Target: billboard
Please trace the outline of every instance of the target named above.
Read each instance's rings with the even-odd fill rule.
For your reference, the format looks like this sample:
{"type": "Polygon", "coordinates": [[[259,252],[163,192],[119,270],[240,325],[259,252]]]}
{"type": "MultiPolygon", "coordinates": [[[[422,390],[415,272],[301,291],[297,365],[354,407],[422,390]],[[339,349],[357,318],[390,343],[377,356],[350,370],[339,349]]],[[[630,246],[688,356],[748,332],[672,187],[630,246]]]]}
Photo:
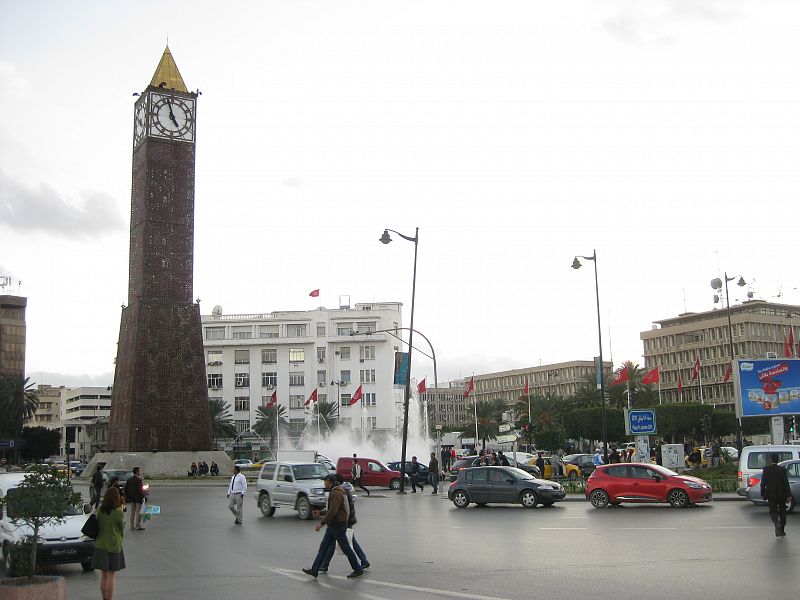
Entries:
{"type": "Polygon", "coordinates": [[[405,352],[395,352],[394,385],[406,386],[409,368],[409,355],[405,352]]]}
{"type": "Polygon", "coordinates": [[[800,359],[761,359],[755,360],[737,359],[734,371],[737,416],[742,417],[765,416],[778,416],[800,414],[800,359]]]}

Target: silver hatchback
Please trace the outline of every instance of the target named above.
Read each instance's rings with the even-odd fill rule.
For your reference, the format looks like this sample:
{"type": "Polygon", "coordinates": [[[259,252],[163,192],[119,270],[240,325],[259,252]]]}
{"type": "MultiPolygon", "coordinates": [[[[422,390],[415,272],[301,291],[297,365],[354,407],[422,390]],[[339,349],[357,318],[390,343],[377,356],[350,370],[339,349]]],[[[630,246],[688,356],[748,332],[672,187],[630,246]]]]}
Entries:
{"type": "MultiPolygon", "coordinates": [[[[793,512],[795,508],[800,502],[800,459],[786,460],[778,464],[787,469],[789,480],[792,498],[791,502],[787,505],[787,512],[793,512]]],[[[757,505],[763,506],[768,503],[761,496],[760,488],[761,482],[761,473],[756,473],[748,476],[746,491],[746,497],[757,505]]]]}

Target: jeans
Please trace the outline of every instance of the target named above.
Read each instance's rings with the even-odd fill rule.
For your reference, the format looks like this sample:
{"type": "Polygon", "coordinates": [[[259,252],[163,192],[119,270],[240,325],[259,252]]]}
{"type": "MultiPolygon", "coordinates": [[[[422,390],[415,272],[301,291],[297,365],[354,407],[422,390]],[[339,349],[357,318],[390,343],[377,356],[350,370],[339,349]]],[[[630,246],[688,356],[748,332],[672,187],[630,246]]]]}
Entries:
{"type": "Polygon", "coordinates": [[[430,474],[429,472],[429,480],[430,484],[433,488],[433,492],[431,493],[438,493],[439,475],[439,473],[435,473],[431,472],[430,474]]]}
{"type": "MultiPolygon", "coordinates": [[[[362,548],[357,541],[353,530],[352,544],[352,548],[359,559],[363,569],[363,565],[370,564],[362,548]]],[[[330,546],[319,567],[328,570],[330,563],[335,551],[335,544],[330,546]]]]}
{"type": "Polygon", "coordinates": [[[319,570],[329,551],[332,555],[335,550],[335,546],[337,541],[347,557],[353,571],[361,571],[362,569],[358,562],[357,558],[347,539],[346,532],[347,527],[345,523],[341,525],[328,525],[319,547],[317,555],[312,565],[311,570],[314,576],[318,575],[319,570]]]}

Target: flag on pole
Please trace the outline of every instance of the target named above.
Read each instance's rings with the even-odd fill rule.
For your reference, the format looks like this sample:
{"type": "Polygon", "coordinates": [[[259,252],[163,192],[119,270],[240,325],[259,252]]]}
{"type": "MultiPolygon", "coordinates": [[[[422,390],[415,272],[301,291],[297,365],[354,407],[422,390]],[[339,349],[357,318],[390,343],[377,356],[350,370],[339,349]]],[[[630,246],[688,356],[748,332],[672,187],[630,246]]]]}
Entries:
{"type": "Polygon", "coordinates": [[[678,394],[682,394],[683,387],[681,373],[682,372],[678,371],[678,379],[677,384],[678,394]]]}
{"type": "Polygon", "coordinates": [[[424,378],[418,385],[418,394],[422,394],[426,392],[427,390],[426,383],[426,379],[424,378]]]}
{"type": "Polygon", "coordinates": [[[269,401],[266,406],[266,408],[270,408],[276,405],[277,403],[277,391],[274,391],[269,401]]]}
{"type": "Polygon", "coordinates": [[[464,400],[468,397],[470,392],[474,390],[474,376],[473,376],[467,385],[463,395],[464,400]]]}
{"type": "Polygon", "coordinates": [[[353,395],[350,400],[349,405],[350,406],[354,405],[362,399],[362,385],[359,385],[359,386],[356,391],[353,395]]]}
{"type": "Polygon", "coordinates": [[[787,339],[785,332],[784,333],[783,339],[784,357],[790,357],[792,353],[792,350],[788,340],[787,339]]]}
{"type": "Polygon", "coordinates": [[[732,374],[732,366],[733,365],[729,364],[724,375],[723,382],[723,383],[727,383],[731,378],[732,374]]]}
{"type": "Polygon", "coordinates": [[[524,393],[523,395],[527,397],[529,394],[529,383],[527,377],[525,380],[524,393]]]}
{"type": "Polygon", "coordinates": [[[789,337],[788,341],[790,353],[790,357],[794,357],[794,352],[795,346],[794,342],[793,327],[790,327],[789,333],[789,337]]]}
{"type": "Polygon", "coordinates": [[[693,368],[691,378],[692,382],[700,376],[701,368],[701,362],[699,358],[700,357],[696,357],[693,368]]]}
{"type": "Polygon", "coordinates": [[[309,397],[306,401],[304,405],[307,406],[313,401],[313,402],[317,402],[317,389],[315,388],[312,392],[309,397]]]}
{"type": "Polygon", "coordinates": [[[611,385],[617,385],[628,381],[629,379],[628,370],[626,366],[614,372],[612,378],[611,385]]]}
{"type": "Polygon", "coordinates": [[[648,385],[658,383],[660,380],[660,370],[658,366],[645,374],[642,379],[642,383],[648,385]]]}
{"type": "Polygon", "coordinates": [[[316,290],[312,290],[309,294],[309,297],[319,297],[320,291],[320,289],[314,289],[316,290]]]}

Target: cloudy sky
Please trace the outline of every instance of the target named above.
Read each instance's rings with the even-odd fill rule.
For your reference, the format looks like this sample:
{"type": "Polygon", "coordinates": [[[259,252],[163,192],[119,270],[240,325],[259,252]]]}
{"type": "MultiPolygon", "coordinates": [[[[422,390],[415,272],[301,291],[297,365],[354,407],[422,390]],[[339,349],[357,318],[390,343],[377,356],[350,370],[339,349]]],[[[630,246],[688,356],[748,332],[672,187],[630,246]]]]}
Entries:
{"type": "MultiPolygon", "coordinates": [[[[411,1],[129,2],[0,1],[0,7],[0,275],[10,275],[29,299],[27,371],[34,381],[54,384],[111,383],[121,304],[126,301],[133,94],[148,85],[167,40],[188,87],[200,90],[197,153],[195,289],[205,315],[218,303],[227,314],[337,306],[341,294],[355,302],[400,300],[410,309],[413,245],[400,241],[384,247],[377,241],[385,226],[410,234],[420,227],[416,326],[436,345],[441,379],[573,359],[590,359],[598,352],[592,263],[577,272],[569,268],[574,255],[598,253],[605,356],[641,361],[640,333],[654,320],[714,307],[709,280],[725,271],[747,278],[756,297],[800,303],[796,265],[800,136],[799,2],[772,0],[411,1]],[[320,287],[319,301],[307,296],[320,287]]],[[[431,365],[419,359],[415,376],[432,375],[431,365]]],[[[735,288],[731,299],[740,300],[746,291],[735,288]]]]}

